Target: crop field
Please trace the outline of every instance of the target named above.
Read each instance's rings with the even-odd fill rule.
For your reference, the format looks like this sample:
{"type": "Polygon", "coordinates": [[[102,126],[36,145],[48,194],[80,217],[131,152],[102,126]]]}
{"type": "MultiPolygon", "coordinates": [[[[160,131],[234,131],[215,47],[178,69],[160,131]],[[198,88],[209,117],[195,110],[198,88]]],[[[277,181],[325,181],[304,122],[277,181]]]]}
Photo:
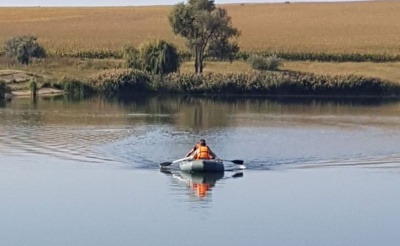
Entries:
{"type": "MultiPolygon", "coordinates": [[[[400,54],[400,1],[378,2],[317,3],[263,4],[234,4],[221,6],[228,10],[228,14],[232,17],[233,25],[241,31],[241,35],[237,40],[242,49],[246,51],[263,51],[268,50],[294,52],[370,53],[379,54],[400,54]]],[[[174,35],[169,25],[168,18],[172,6],[150,6],[148,7],[107,7],[51,8],[43,7],[9,8],[0,8],[0,44],[12,36],[30,34],[36,35],[42,45],[51,52],[64,53],[81,51],[112,51],[121,50],[124,45],[129,44],[136,46],[149,39],[158,38],[165,39],[174,43],[183,50],[184,40],[174,35]]]]}

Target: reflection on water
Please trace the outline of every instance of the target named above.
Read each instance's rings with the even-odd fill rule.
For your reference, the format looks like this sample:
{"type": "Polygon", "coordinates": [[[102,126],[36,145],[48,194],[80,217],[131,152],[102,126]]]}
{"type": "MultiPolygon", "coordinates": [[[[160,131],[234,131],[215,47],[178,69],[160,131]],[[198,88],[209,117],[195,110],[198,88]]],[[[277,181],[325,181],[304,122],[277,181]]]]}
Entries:
{"type": "Polygon", "coordinates": [[[35,104],[30,99],[16,98],[0,107],[0,219],[0,238],[3,245],[22,245],[41,246],[70,244],[78,246],[95,245],[163,245],[167,237],[169,245],[267,245],[397,245],[399,240],[399,195],[400,152],[398,146],[400,139],[400,102],[395,100],[361,101],[275,98],[214,98],[172,97],[144,97],[126,101],[92,98],[81,101],[74,101],[64,98],[39,98],[35,104]],[[247,168],[244,179],[242,172],[227,171],[219,174],[190,174],[180,172],[178,166],[173,164],[163,173],[159,172],[159,163],[182,158],[201,136],[222,160],[243,159],[247,168]],[[171,231],[180,233],[178,237],[171,237],[171,231]]]}
{"type": "Polygon", "coordinates": [[[41,97],[35,102],[28,98],[16,98],[4,104],[0,111],[0,154],[27,156],[34,154],[90,163],[120,163],[136,168],[158,168],[158,163],[181,158],[199,137],[205,138],[215,152],[223,159],[244,159],[248,169],[266,170],[302,166],[344,165],[348,163],[355,165],[366,163],[370,160],[375,163],[398,163],[398,143],[400,139],[400,101],[395,99],[335,99],[295,98],[281,97],[271,98],[217,97],[213,98],[178,96],[161,96],[137,97],[129,100],[92,98],[84,100],[71,100],[62,96],[49,98],[41,97]]]}
{"type": "Polygon", "coordinates": [[[233,174],[229,172],[206,172],[202,173],[196,172],[191,173],[179,171],[172,171],[168,169],[164,168],[159,171],[165,174],[172,177],[173,180],[176,184],[185,186],[190,190],[189,194],[191,198],[194,196],[199,199],[208,201],[213,188],[216,186],[217,181],[223,179],[236,178],[243,177],[243,172],[237,172],[233,174]]]}

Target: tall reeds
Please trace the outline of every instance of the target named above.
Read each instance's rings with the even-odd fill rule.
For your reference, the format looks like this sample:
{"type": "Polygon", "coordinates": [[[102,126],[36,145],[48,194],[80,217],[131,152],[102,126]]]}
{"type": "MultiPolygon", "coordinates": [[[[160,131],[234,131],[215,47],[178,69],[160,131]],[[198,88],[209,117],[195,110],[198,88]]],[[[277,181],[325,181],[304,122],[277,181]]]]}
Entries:
{"type": "Polygon", "coordinates": [[[296,95],[327,96],[396,96],[400,95],[400,85],[385,80],[355,75],[341,75],[337,76],[329,75],[318,75],[310,73],[288,72],[259,72],[236,74],[207,73],[200,75],[192,73],[184,74],[169,74],[163,77],[156,76],[152,74],[133,70],[114,70],[104,72],[92,77],[91,85],[95,87],[101,93],[113,95],[133,95],[138,92],[171,93],[198,94],[223,94],[274,95],[288,95],[292,96],[296,95]]]}
{"type": "Polygon", "coordinates": [[[31,93],[31,97],[34,98],[36,98],[37,94],[38,87],[37,83],[35,79],[31,79],[29,84],[29,88],[31,93]]]}

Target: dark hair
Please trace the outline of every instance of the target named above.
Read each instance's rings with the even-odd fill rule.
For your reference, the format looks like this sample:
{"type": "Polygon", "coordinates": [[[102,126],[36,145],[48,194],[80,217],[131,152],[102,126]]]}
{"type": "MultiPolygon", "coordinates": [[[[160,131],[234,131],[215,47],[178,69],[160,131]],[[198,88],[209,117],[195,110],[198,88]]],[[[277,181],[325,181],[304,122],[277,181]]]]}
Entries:
{"type": "Polygon", "coordinates": [[[200,142],[199,140],[200,145],[205,146],[206,145],[206,141],[204,139],[200,139],[200,142]]]}

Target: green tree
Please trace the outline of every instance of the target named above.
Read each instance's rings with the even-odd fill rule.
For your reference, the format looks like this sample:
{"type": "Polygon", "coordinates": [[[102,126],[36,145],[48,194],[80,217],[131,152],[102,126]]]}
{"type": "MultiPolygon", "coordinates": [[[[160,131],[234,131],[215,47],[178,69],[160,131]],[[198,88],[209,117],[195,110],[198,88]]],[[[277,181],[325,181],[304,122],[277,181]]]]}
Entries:
{"type": "Polygon", "coordinates": [[[187,40],[187,46],[191,51],[195,58],[194,68],[196,73],[203,73],[203,62],[206,54],[212,55],[218,58],[223,58],[228,57],[239,50],[236,43],[231,44],[229,42],[231,38],[239,36],[240,34],[238,30],[232,26],[231,18],[225,9],[218,7],[216,7],[213,0],[189,0],[187,4],[183,3],[176,4],[169,16],[170,23],[175,34],[178,34],[187,40]]]}
{"type": "Polygon", "coordinates": [[[33,36],[26,35],[24,36],[20,36],[14,37],[6,41],[3,48],[5,55],[17,58],[18,61],[23,64],[29,64],[32,57],[40,58],[44,58],[46,55],[45,49],[37,43],[37,37],[33,36]]]}
{"type": "Polygon", "coordinates": [[[229,42],[229,38],[225,35],[220,35],[222,36],[215,38],[215,42],[211,42],[209,47],[207,51],[207,56],[216,58],[218,60],[228,60],[232,62],[235,57],[236,53],[238,53],[240,49],[240,48],[236,42],[229,42]]]}
{"type": "Polygon", "coordinates": [[[138,56],[142,64],[142,69],[153,73],[162,75],[177,71],[180,65],[178,52],[175,46],[163,40],[153,40],[143,44],[139,48],[139,52],[138,56]]]}

